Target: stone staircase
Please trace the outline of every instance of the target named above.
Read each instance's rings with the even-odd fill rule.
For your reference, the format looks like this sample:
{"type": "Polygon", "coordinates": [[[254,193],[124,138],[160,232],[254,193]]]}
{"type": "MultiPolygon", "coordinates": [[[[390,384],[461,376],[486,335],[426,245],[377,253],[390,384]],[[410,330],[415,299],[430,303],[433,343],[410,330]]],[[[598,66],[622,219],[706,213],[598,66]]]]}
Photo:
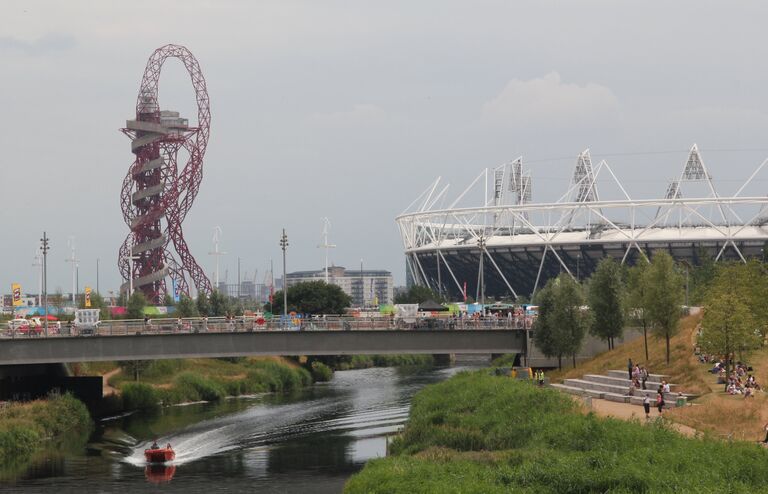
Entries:
{"type": "MultiPolygon", "coordinates": [[[[630,381],[626,370],[609,370],[606,375],[588,374],[579,379],[565,379],[562,384],[552,384],[551,386],[566,393],[624,403],[628,403],[642,406],[644,396],[648,396],[651,400],[651,405],[655,406],[656,395],[661,382],[667,376],[656,374],[650,374],[646,384],[646,390],[636,389],[633,396],[629,396],[630,381]]],[[[675,407],[680,394],[675,389],[678,385],[670,384],[670,392],[664,394],[665,406],[669,408],[675,407]]],[[[688,395],[682,394],[687,399],[688,395]]]]}

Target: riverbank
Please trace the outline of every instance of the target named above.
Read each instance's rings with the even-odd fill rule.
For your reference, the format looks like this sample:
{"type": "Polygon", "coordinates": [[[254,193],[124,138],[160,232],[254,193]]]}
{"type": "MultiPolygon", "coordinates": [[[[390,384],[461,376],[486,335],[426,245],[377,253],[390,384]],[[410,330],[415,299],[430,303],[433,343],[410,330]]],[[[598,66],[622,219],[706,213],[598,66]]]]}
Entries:
{"type": "Polygon", "coordinates": [[[0,464],[4,469],[15,464],[24,464],[37,452],[46,447],[50,441],[72,432],[82,433],[86,439],[93,426],[90,416],[84,404],[70,395],[52,397],[48,399],[22,403],[7,403],[0,407],[0,464]]]}
{"type": "Polygon", "coordinates": [[[161,360],[143,363],[124,363],[121,371],[109,379],[109,385],[119,390],[123,408],[127,410],[152,408],[157,406],[202,401],[217,401],[226,397],[271,392],[289,392],[312,384],[313,380],[311,374],[297,363],[285,358],[244,358],[210,359],[161,360]]]}
{"type": "Polygon", "coordinates": [[[728,444],[718,440],[686,438],[671,429],[666,421],[659,420],[647,425],[599,417],[594,414],[584,414],[576,402],[558,391],[480,372],[460,374],[444,382],[425,388],[414,397],[409,419],[403,432],[391,445],[391,457],[370,461],[363,471],[349,479],[345,493],[450,492],[558,492],[765,492],[764,479],[768,473],[768,452],[753,443],[728,444]]]}

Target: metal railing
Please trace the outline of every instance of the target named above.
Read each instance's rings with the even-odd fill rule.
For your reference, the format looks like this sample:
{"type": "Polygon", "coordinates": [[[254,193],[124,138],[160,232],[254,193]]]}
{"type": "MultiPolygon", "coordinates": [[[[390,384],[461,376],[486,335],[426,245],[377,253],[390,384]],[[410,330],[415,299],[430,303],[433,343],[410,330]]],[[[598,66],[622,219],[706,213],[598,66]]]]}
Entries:
{"type": "Polygon", "coordinates": [[[232,317],[156,318],[147,320],[137,319],[103,320],[95,326],[79,326],[72,323],[62,322],[59,330],[45,332],[44,328],[10,329],[6,322],[0,333],[1,338],[47,338],[81,336],[113,336],[166,334],[257,332],[298,331],[427,330],[518,330],[531,329],[532,318],[516,318],[512,319],[489,317],[480,318],[462,317],[420,317],[408,318],[386,317],[316,316],[305,318],[276,316],[270,319],[237,316],[232,317]]]}

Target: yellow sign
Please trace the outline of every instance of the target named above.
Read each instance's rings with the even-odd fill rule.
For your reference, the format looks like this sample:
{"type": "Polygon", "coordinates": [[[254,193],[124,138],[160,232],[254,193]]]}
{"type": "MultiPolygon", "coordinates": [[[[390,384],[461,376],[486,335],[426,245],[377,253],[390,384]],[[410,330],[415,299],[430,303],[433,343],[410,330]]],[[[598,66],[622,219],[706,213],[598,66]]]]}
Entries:
{"type": "Polygon", "coordinates": [[[14,307],[20,306],[24,303],[22,302],[21,289],[22,291],[21,285],[17,283],[12,283],[12,298],[13,302],[12,302],[14,307]]]}
{"type": "Polygon", "coordinates": [[[85,302],[84,304],[86,308],[90,308],[91,306],[91,288],[87,286],[85,288],[85,302]]]}

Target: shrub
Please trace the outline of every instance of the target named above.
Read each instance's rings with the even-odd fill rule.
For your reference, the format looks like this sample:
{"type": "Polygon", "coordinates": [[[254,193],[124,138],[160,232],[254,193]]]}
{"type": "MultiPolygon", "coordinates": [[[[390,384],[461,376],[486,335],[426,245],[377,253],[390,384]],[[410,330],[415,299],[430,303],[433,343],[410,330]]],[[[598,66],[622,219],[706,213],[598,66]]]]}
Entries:
{"type": "Polygon", "coordinates": [[[313,361],[311,365],[311,371],[314,381],[319,382],[327,382],[331,380],[333,376],[333,372],[331,368],[319,361],[313,361]]]}
{"type": "Polygon", "coordinates": [[[201,400],[208,401],[217,401],[223,398],[226,394],[222,385],[208,378],[192,372],[184,372],[175,379],[176,388],[188,399],[185,401],[197,401],[201,400]]]}
{"type": "Polygon", "coordinates": [[[128,410],[144,410],[153,409],[159,407],[160,401],[160,397],[156,389],[148,384],[130,382],[132,383],[126,383],[121,387],[124,407],[128,410]]]}

